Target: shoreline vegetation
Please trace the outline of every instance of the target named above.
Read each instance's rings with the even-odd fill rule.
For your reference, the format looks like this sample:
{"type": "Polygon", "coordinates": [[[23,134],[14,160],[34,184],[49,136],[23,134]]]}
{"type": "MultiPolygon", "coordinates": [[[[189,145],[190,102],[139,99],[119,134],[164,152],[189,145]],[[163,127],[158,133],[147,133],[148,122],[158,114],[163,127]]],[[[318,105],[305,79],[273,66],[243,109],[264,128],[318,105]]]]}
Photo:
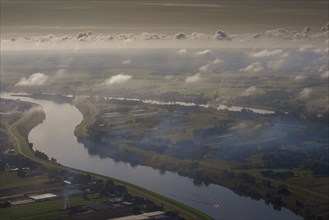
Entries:
{"type": "MultiPolygon", "coordinates": [[[[48,158],[48,156],[39,151],[33,151],[31,144],[28,143],[27,139],[28,135],[31,130],[45,119],[45,115],[43,111],[31,111],[24,114],[24,116],[18,119],[13,123],[9,127],[8,132],[16,153],[23,156],[32,161],[39,164],[49,170],[66,171],[77,174],[89,175],[96,179],[103,180],[108,180],[112,181],[116,184],[121,185],[127,188],[128,192],[133,195],[141,196],[143,198],[148,199],[163,207],[166,210],[171,210],[175,212],[181,216],[187,219],[212,219],[212,218],[201,212],[178,202],[151,191],[127,182],[116,179],[110,177],[89,172],[68,167],[58,164],[54,158],[51,158],[51,160],[46,160],[41,157],[36,156],[35,152],[38,152],[48,158]]],[[[84,126],[80,126],[79,128],[84,130],[84,126]]],[[[34,106],[38,105],[33,104],[34,106]]]]}

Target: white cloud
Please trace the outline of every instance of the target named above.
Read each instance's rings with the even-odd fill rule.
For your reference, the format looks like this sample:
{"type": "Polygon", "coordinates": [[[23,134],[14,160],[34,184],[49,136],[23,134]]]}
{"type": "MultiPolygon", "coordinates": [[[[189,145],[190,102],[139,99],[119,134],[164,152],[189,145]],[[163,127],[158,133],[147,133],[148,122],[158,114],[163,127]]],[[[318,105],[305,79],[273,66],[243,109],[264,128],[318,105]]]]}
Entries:
{"type": "Polygon", "coordinates": [[[77,47],[73,49],[72,52],[72,53],[76,53],[82,48],[79,47],[77,47]]]}
{"type": "Polygon", "coordinates": [[[122,64],[128,65],[131,64],[131,60],[126,60],[122,61],[122,64]]]}
{"type": "Polygon", "coordinates": [[[98,35],[95,39],[96,42],[103,42],[115,40],[113,39],[115,38],[111,35],[105,35],[102,34],[98,35]]]}
{"type": "Polygon", "coordinates": [[[306,78],[304,77],[306,76],[299,75],[294,78],[295,81],[301,83],[299,82],[304,82],[306,78]]]}
{"type": "Polygon", "coordinates": [[[128,75],[121,73],[120,74],[112,76],[108,79],[105,81],[105,85],[120,84],[124,83],[131,79],[133,77],[130,75],[128,75]]]}
{"type": "Polygon", "coordinates": [[[318,72],[323,72],[328,69],[328,67],[325,63],[324,65],[320,66],[318,70],[318,72]]]}
{"type": "Polygon", "coordinates": [[[216,58],[218,59],[216,59],[212,61],[207,64],[204,65],[199,68],[199,72],[202,73],[208,73],[212,72],[217,71],[221,68],[220,67],[224,62],[220,59],[216,58]]]}
{"type": "Polygon", "coordinates": [[[174,35],[174,39],[183,40],[181,39],[186,39],[186,35],[183,33],[178,33],[174,35]]]}
{"type": "Polygon", "coordinates": [[[320,78],[324,79],[329,78],[329,71],[327,71],[323,72],[320,76],[320,78]]]}
{"type": "Polygon", "coordinates": [[[218,40],[231,40],[231,39],[227,34],[226,32],[221,30],[217,30],[215,34],[215,39],[218,40]]]}
{"type": "Polygon", "coordinates": [[[212,69],[210,64],[208,64],[201,66],[199,69],[199,71],[202,73],[207,73],[213,71],[213,69],[212,69]]]}
{"type": "Polygon", "coordinates": [[[262,50],[258,52],[249,54],[251,56],[255,58],[258,58],[269,57],[281,54],[283,51],[282,49],[278,49],[270,51],[266,49],[262,50]]]}
{"type": "Polygon", "coordinates": [[[191,39],[197,39],[210,40],[211,38],[212,37],[206,34],[195,32],[193,32],[190,36],[191,39]]]}
{"type": "Polygon", "coordinates": [[[36,37],[33,37],[33,40],[39,42],[47,42],[53,40],[55,38],[54,35],[50,34],[48,35],[36,37]]]}
{"type": "Polygon", "coordinates": [[[328,32],[329,30],[329,22],[327,22],[326,25],[325,24],[322,28],[321,26],[321,31],[324,32],[328,32]]]}
{"type": "Polygon", "coordinates": [[[277,70],[283,67],[283,65],[285,62],[285,60],[284,59],[281,59],[277,60],[273,60],[269,61],[267,65],[268,69],[273,70],[277,70]]]}
{"type": "Polygon", "coordinates": [[[192,76],[187,77],[185,80],[186,83],[193,83],[197,82],[201,79],[200,74],[201,73],[198,73],[192,76]]]}
{"type": "Polygon", "coordinates": [[[304,88],[299,94],[299,98],[303,99],[309,97],[310,93],[311,95],[312,89],[313,88],[304,88]]]}
{"type": "Polygon", "coordinates": [[[118,35],[117,34],[116,39],[121,41],[125,41],[129,39],[135,39],[136,38],[134,34],[133,33],[129,33],[127,34],[123,33],[118,35]]]}
{"type": "Polygon", "coordinates": [[[181,49],[176,52],[181,55],[187,54],[187,50],[185,49],[181,49]]]}
{"type": "Polygon", "coordinates": [[[259,62],[255,62],[253,63],[252,63],[246,67],[241,69],[240,70],[240,71],[245,72],[261,72],[265,70],[261,63],[259,62]]]}
{"type": "Polygon", "coordinates": [[[42,73],[35,73],[26,78],[24,77],[19,80],[20,81],[16,83],[15,86],[39,86],[44,85],[47,81],[49,77],[46,75],[42,73]]]}
{"type": "Polygon", "coordinates": [[[303,34],[304,33],[310,33],[311,32],[311,28],[307,26],[304,28],[303,34]]]}
{"type": "Polygon", "coordinates": [[[250,96],[258,93],[258,88],[256,86],[252,86],[248,88],[241,93],[242,96],[250,96]]]}
{"type": "Polygon", "coordinates": [[[64,76],[66,71],[65,69],[60,69],[56,72],[55,77],[59,78],[64,76]]]}
{"type": "Polygon", "coordinates": [[[174,76],[172,75],[166,75],[165,78],[166,80],[170,80],[174,79],[174,76]]]}
{"type": "Polygon", "coordinates": [[[213,64],[220,64],[224,63],[223,60],[217,58],[217,60],[216,58],[213,62],[213,64]]]}
{"type": "Polygon", "coordinates": [[[132,47],[159,47],[158,41],[163,41],[162,47],[168,47],[168,45],[175,48],[180,47],[197,48],[207,45],[208,48],[226,46],[251,48],[252,47],[263,47],[268,49],[268,52],[272,52],[270,48],[279,47],[284,47],[288,46],[297,48],[302,45],[312,44],[316,47],[326,41],[325,44],[328,45],[328,23],[319,31],[309,31],[309,27],[301,31],[292,31],[279,28],[274,30],[262,31],[255,33],[230,34],[230,37],[225,31],[219,30],[214,34],[207,34],[195,32],[188,34],[181,32],[176,34],[162,33],[121,33],[115,36],[104,34],[95,35],[89,31],[83,32],[70,36],[55,36],[51,34],[40,36],[24,36],[7,39],[1,39],[2,47],[1,49],[12,50],[18,47],[43,49],[54,48],[58,49],[59,47],[72,49],[78,46],[82,48],[97,48],[127,47],[127,42],[132,47]]]}
{"type": "Polygon", "coordinates": [[[134,39],[130,38],[123,41],[124,44],[129,44],[135,41],[134,39]]]}
{"type": "Polygon", "coordinates": [[[329,38],[325,40],[324,43],[328,49],[329,43],[329,38]]]}
{"type": "Polygon", "coordinates": [[[195,54],[199,56],[207,56],[212,54],[212,51],[210,50],[205,50],[201,51],[197,51],[195,54]]]}
{"type": "Polygon", "coordinates": [[[328,55],[329,50],[328,47],[326,48],[321,48],[313,49],[313,52],[319,54],[328,55]]]}
{"type": "Polygon", "coordinates": [[[76,35],[76,39],[80,41],[84,41],[87,40],[88,37],[92,35],[92,32],[90,31],[86,31],[88,32],[81,32],[76,35]]]}
{"type": "Polygon", "coordinates": [[[158,34],[154,33],[149,33],[145,32],[141,34],[140,39],[145,40],[160,40],[161,38],[162,37],[158,34]]]}
{"type": "Polygon", "coordinates": [[[314,48],[312,45],[304,45],[300,46],[298,50],[301,52],[305,52],[310,50],[314,48]]]}

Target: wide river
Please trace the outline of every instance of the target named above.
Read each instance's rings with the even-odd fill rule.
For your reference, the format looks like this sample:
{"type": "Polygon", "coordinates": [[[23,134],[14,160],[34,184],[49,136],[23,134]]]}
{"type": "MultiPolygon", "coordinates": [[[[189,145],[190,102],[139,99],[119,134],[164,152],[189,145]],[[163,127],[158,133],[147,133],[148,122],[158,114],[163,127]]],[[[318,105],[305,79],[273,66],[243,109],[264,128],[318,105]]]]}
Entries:
{"type": "Polygon", "coordinates": [[[192,179],[180,176],[176,173],[170,172],[161,173],[157,170],[149,167],[137,165],[135,168],[124,162],[116,162],[110,158],[101,158],[98,156],[88,154],[87,150],[82,144],[77,142],[77,138],[74,135],[74,129],[82,121],[82,115],[72,104],[57,104],[51,101],[39,100],[26,97],[12,97],[7,94],[2,94],[2,98],[18,99],[35,103],[42,106],[47,118],[32,130],[29,135],[29,141],[34,144],[34,149],[37,149],[45,153],[50,157],[56,158],[58,162],[66,166],[112,177],[132,183],[151,190],[190,206],[207,214],[215,219],[259,219],[263,220],[268,219],[288,219],[286,220],[302,219],[302,217],[296,215],[288,209],[283,208],[279,211],[273,209],[272,206],[266,205],[263,200],[256,201],[246,197],[242,197],[227,188],[217,185],[211,184],[207,187],[194,185],[192,179]],[[221,208],[213,208],[216,202],[220,204],[221,208]]]}

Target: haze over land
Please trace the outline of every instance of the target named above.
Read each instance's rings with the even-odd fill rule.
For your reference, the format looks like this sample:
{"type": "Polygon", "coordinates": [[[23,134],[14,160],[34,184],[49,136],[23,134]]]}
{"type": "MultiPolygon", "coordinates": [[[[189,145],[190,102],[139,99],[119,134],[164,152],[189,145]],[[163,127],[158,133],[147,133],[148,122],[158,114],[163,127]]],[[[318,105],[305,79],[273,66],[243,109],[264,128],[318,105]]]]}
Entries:
{"type": "MultiPolygon", "coordinates": [[[[239,194],[273,205],[276,210],[285,207],[294,212],[286,215],[297,217],[302,216],[306,219],[328,219],[328,178],[329,174],[328,129],[329,34],[328,1],[306,0],[251,1],[179,0],[121,0],[95,1],[33,0],[29,1],[1,0],[1,93],[25,93],[36,102],[45,99],[44,107],[56,105],[57,112],[64,111],[64,105],[75,112],[74,116],[83,118],[81,123],[69,134],[73,139],[72,146],[85,153],[86,161],[93,157],[129,163],[131,167],[142,165],[158,169],[162,176],[174,172],[190,178],[191,184],[206,188],[211,183],[224,186],[239,194]]],[[[45,133],[36,129],[35,143],[41,135],[44,141],[32,147],[48,154],[59,153],[57,157],[75,155],[65,143],[61,144],[69,153],[58,152],[56,147],[59,134],[47,139],[45,133]]],[[[198,195],[182,192],[182,198],[165,195],[197,208],[204,207],[190,201],[199,201],[198,195]]],[[[213,209],[216,202],[208,207],[199,209],[217,219],[221,213],[232,219],[229,209],[213,209]]],[[[4,121],[0,131],[9,137],[10,122],[4,121]]],[[[274,217],[276,211],[271,210],[263,216],[274,217]]],[[[25,105],[18,102],[7,102],[12,106],[25,105]]],[[[45,123],[50,129],[56,120],[45,123]]],[[[220,196],[224,205],[228,198],[220,196]]],[[[76,164],[79,170],[86,163],[76,164]]],[[[135,175],[145,177],[136,169],[135,175]]],[[[244,210],[253,217],[258,215],[244,210]]],[[[58,126],[66,126],[64,120],[58,126]]]]}

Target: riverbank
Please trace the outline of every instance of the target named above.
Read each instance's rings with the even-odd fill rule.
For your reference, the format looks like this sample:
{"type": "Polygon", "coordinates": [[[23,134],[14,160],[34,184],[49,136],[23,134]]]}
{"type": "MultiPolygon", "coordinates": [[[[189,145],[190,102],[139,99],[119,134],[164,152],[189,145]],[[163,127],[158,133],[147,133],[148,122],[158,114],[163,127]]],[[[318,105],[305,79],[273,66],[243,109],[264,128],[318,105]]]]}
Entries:
{"type": "Polygon", "coordinates": [[[158,194],[126,182],[115,179],[101,175],[96,174],[63,166],[59,164],[52,162],[43,160],[35,156],[33,150],[29,147],[29,143],[25,137],[34,126],[38,123],[35,122],[42,122],[43,118],[42,116],[42,112],[39,112],[38,117],[36,117],[35,113],[29,113],[12,124],[9,128],[9,133],[11,137],[15,144],[15,149],[17,153],[22,155],[27,158],[37,163],[50,169],[60,170],[64,170],[78,174],[90,175],[96,178],[100,178],[106,180],[111,180],[118,184],[121,184],[127,187],[128,190],[133,194],[139,195],[156,202],[157,204],[161,204],[168,210],[173,210],[178,212],[184,217],[188,219],[212,219],[204,214],[196,210],[174,201],[170,199],[164,197],[158,194]],[[22,127],[29,128],[30,130],[26,130],[22,135],[22,127]]]}

